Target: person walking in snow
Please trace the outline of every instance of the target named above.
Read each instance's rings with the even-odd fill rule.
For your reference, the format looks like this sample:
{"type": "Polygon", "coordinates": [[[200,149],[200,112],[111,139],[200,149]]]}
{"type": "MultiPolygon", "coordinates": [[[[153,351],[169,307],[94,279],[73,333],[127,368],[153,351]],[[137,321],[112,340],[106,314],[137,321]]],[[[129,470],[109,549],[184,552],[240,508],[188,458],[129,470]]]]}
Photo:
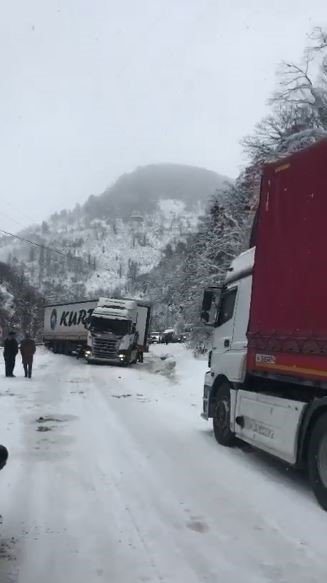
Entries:
{"type": "Polygon", "coordinates": [[[33,360],[36,349],[35,343],[33,339],[31,338],[29,334],[26,334],[20,345],[20,348],[25,375],[25,378],[31,378],[32,374],[32,370],[33,360]]]}
{"type": "Polygon", "coordinates": [[[4,347],[4,353],[5,367],[6,377],[12,377],[16,376],[13,373],[15,366],[15,362],[16,356],[18,352],[18,344],[15,336],[15,332],[10,332],[7,339],[5,340],[4,347]]]}

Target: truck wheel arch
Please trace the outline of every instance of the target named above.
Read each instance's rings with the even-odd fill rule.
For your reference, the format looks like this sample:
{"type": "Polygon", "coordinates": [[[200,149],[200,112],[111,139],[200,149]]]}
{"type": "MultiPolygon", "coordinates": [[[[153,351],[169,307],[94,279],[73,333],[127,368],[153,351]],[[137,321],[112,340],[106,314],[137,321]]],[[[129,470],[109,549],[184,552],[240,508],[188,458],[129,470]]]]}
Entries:
{"type": "Polygon", "coordinates": [[[210,392],[209,405],[208,409],[209,413],[209,417],[213,417],[217,394],[219,389],[222,385],[222,384],[227,383],[228,383],[232,389],[232,387],[230,382],[225,375],[218,375],[214,382],[214,383],[210,392]]]}
{"type": "Polygon", "coordinates": [[[304,416],[300,431],[298,452],[297,459],[297,465],[302,466],[307,464],[308,451],[311,433],[314,426],[322,415],[327,412],[327,397],[323,397],[316,401],[313,401],[309,406],[304,416]]]}

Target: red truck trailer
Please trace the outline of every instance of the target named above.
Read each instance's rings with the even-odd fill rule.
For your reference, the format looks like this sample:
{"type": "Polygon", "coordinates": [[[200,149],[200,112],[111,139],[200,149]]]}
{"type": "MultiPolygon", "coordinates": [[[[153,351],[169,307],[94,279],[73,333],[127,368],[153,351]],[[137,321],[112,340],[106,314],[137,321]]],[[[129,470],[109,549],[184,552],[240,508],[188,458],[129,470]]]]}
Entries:
{"type": "Polygon", "coordinates": [[[327,274],[325,267],[327,244],[327,141],[323,141],[307,149],[295,154],[283,161],[266,166],[263,175],[257,225],[255,263],[248,335],[249,342],[248,361],[248,371],[254,374],[265,374],[280,378],[286,375],[297,381],[308,383],[315,386],[327,387],[327,274]],[[267,359],[257,358],[262,354],[270,355],[267,359]]]}
{"type": "Polygon", "coordinates": [[[327,247],[327,139],[310,147],[264,167],[254,239],[255,246],[235,259],[227,273],[224,286],[205,290],[202,312],[204,321],[214,326],[212,350],[209,355],[209,370],[205,377],[202,416],[207,419],[213,418],[214,433],[218,442],[230,446],[236,437],[293,465],[307,467],[313,489],[321,505],[327,510],[327,278],[324,259],[327,247]]]}

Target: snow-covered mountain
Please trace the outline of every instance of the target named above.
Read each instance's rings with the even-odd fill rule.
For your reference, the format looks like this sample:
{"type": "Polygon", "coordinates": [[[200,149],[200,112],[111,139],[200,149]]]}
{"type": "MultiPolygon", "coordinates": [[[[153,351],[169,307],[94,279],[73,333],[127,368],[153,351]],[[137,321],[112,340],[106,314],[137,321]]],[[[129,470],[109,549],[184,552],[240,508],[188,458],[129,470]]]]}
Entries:
{"type": "Polygon", "coordinates": [[[35,337],[39,337],[40,330],[41,330],[43,298],[28,283],[21,273],[18,273],[6,264],[0,262],[0,345],[10,329],[16,329],[21,333],[28,331],[35,337]]]}
{"type": "Polygon", "coordinates": [[[20,236],[36,243],[36,245],[8,237],[0,238],[0,260],[7,262],[28,278],[29,282],[43,293],[50,302],[94,296],[100,294],[127,293],[133,289],[133,284],[139,275],[148,272],[158,264],[167,245],[174,247],[196,229],[198,218],[204,210],[210,195],[223,190],[226,179],[215,173],[201,168],[164,164],[143,167],[119,178],[116,183],[99,196],[91,196],[83,206],[78,205],[73,211],[62,211],[52,216],[48,221],[24,231],[20,236]]]}

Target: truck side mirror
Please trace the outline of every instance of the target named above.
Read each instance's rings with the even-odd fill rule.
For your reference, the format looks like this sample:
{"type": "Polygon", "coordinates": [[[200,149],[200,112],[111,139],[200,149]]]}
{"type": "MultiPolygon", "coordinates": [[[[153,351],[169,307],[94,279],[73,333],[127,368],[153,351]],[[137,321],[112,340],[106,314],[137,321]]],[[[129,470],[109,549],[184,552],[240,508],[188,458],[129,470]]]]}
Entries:
{"type": "Polygon", "coordinates": [[[202,310],[201,315],[201,319],[204,323],[208,323],[209,319],[209,312],[206,310],[202,310]]]}
{"type": "Polygon", "coordinates": [[[213,291],[209,289],[204,291],[202,306],[202,313],[209,312],[210,310],[213,298],[213,291]]]}
{"type": "Polygon", "coordinates": [[[222,287],[216,287],[214,288],[209,288],[204,291],[202,306],[201,315],[201,319],[205,324],[210,326],[214,326],[217,317],[217,313],[221,292],[222,287]]]}

